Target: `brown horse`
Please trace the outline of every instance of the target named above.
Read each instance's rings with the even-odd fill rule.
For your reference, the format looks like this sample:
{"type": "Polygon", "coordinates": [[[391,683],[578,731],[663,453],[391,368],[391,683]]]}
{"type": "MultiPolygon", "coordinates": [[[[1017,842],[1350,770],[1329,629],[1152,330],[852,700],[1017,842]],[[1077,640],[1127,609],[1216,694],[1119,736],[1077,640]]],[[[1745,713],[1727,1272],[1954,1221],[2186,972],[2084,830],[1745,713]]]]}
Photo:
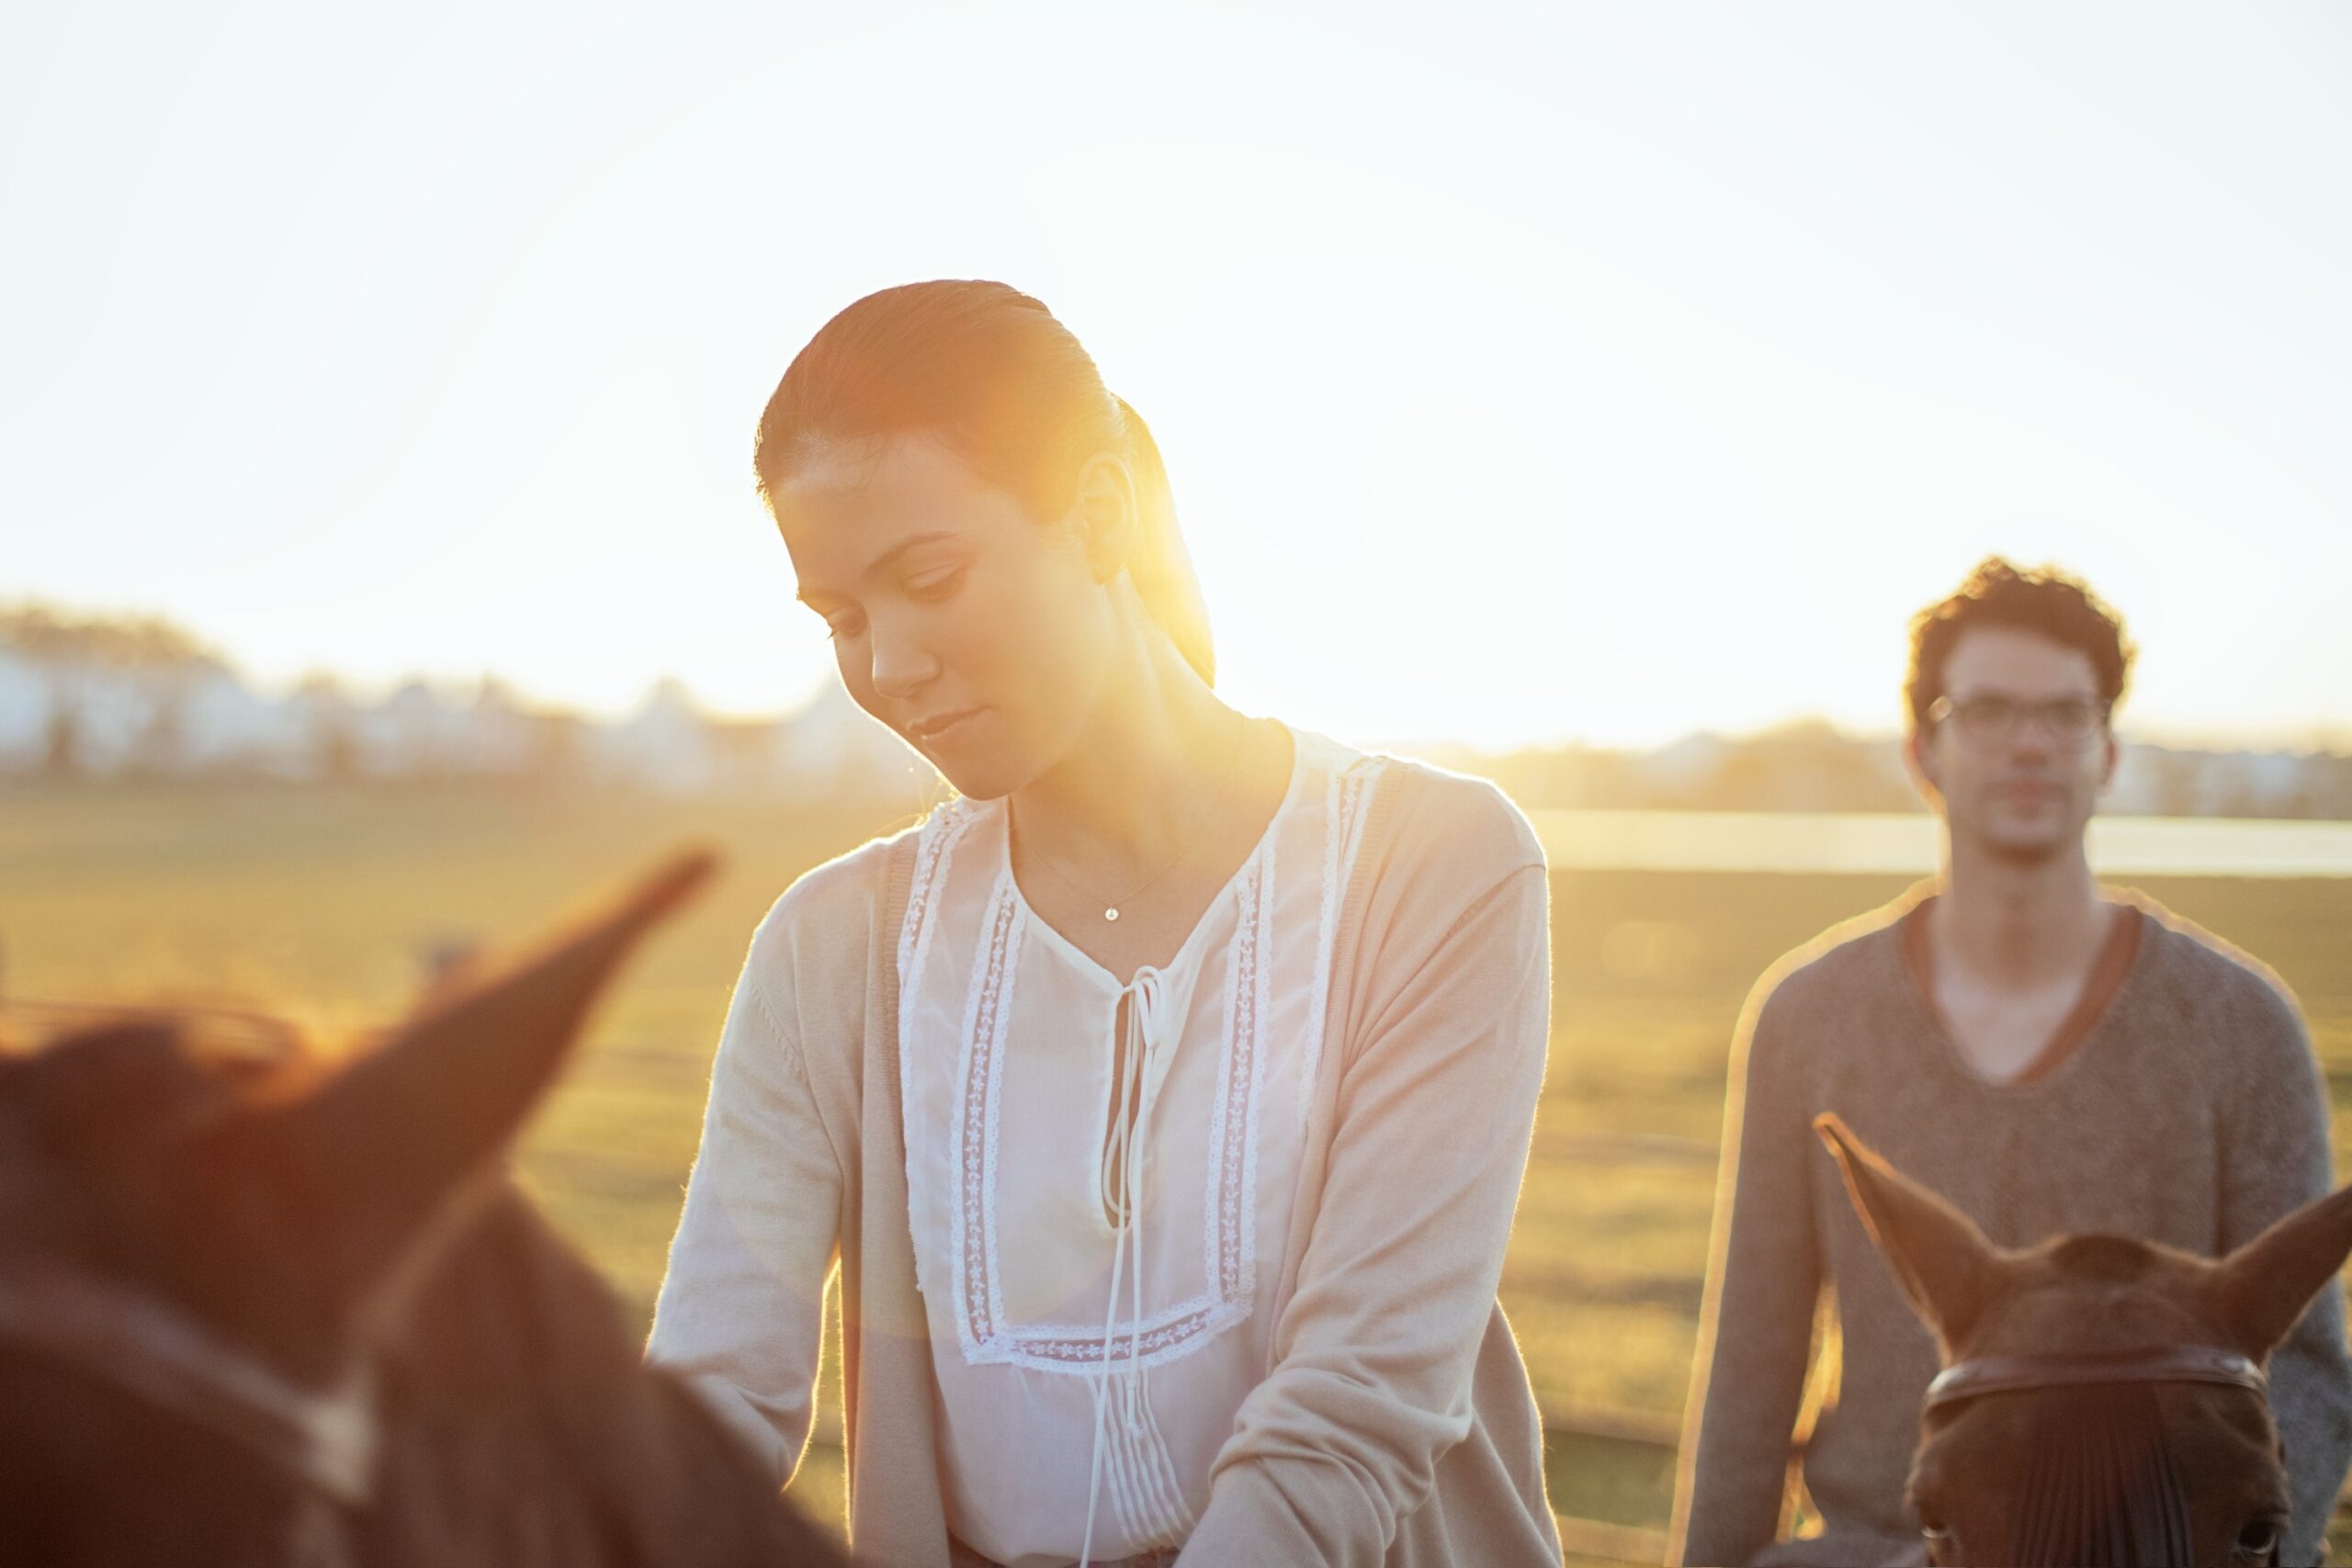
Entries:
{"type": "Polygon", "coordinates": [[[690,856],[494,977],[444,992],[379,1045],[343,1064],[228,1058],[152,1021],[97,1028],[0,1065],[0,1563],[61,1568],[111,1564],[327,1567],[837,1563],[840,1554],[783,1506],[773,1481],[673,1376],[642,1366],[633,1329],[601,1280],[540,1222],[499,1171],[514,1130],[556,1076],[595,995],[639,937],[704,880],[708,862],[690,856]]]}
{"type": "Polygon", "coordinates": [[[1888,1166],[1831,1114],[1815,1123],[1838,1160],[1855,1207],[1942,1353],[1944,1370],[1930,1386],[1907,1495],[1934,1563],[2129,1565],[2277,1563],[2290,1519],[2290,1496],[2281,1442],[2266,1397],[2262,1365],[2352,1251],[2352,1187],[2308,1205],[2216,1261],[2132,1239],[2094,1235],[2058,1237],[2021,1251],[1996,1248],[1965,1215],[1888,1166]]]}

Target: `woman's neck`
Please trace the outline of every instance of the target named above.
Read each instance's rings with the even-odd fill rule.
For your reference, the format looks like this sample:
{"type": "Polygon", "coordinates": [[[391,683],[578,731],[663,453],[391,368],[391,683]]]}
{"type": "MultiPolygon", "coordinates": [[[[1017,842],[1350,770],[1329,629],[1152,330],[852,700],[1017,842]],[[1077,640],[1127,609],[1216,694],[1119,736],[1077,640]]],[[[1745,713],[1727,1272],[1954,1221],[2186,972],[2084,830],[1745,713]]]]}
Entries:
{"type": "Polygon", "coordinates": [[[1099,695],[1088,721],[1064,760],[1013,794],[1009,802],[1017,834],[1027,846],[1059,866],[1090,868],[1108,886],[1148,874],[1181,853],[1216,813],[1246,752],[1251,721],[1222,702],[1162,637],[1146,626],[1099,695]]]}

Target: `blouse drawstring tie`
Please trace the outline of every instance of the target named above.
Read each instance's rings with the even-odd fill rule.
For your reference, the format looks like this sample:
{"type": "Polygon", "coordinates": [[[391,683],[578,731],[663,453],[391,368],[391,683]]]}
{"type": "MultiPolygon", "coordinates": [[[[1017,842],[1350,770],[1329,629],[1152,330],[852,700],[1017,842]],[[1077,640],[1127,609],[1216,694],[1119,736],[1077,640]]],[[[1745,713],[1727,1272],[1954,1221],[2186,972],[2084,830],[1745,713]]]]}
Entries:
{"type": "Polygon", "coordinates": [[[1142,1246],[1142,1170],[1158,1084],[1148,1068],[1168,1030],[1166,988],[1158,970],[1145,965],[1122,990],[1114,1014],[1125,1013],[1113,1098],[1115,1112],[1104,1145],[1098,1185],[1114,1215],[1114,1249],[1102,1362],[1095,1373],[1094,1413],[1086,1524],[1079,1568],[1090,1568],[1103,1461],[1104,1422],[1115,1349],[1114,1335],[1123,1280],[1130,1296],[1130,1332],[1126,1348],[1127,1371],[1121,1416],[1131,1434],[1141,1427],[1144,1409],[1142,1246]]]}

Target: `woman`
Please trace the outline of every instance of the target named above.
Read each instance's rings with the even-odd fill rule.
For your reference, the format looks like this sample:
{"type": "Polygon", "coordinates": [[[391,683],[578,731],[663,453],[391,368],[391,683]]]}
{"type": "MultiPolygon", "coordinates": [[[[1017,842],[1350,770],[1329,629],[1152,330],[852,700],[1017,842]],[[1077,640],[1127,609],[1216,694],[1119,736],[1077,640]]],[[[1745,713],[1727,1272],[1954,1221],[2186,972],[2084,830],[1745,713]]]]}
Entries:
{"type": "Polygon", "coordinates": [[[916,830],[867,846],[796,882],[755,932],[718,1049],[702,1145],[659,1303],[650,1353],[693,1374],[788,1480],[807,1439],[827,1275],[841,1264],[852,1540],[868,1560],[907,1567],[1088,1562],[1501,1564],[1556,1562],[1534,1404],[1495,1293],[1541,1079],[1547,1023],[1546,887],[1529,828],[1491,787],[1242,716],[1215,696],[1209,628],[1155,443],[1069,332],[1038,302],[998,283],[935,282],[882,291],[846,308],[794,360],[761,420],[755,466],[808,606],[828,622],[849,693],[939,768],[959,795],[916,830]]]}

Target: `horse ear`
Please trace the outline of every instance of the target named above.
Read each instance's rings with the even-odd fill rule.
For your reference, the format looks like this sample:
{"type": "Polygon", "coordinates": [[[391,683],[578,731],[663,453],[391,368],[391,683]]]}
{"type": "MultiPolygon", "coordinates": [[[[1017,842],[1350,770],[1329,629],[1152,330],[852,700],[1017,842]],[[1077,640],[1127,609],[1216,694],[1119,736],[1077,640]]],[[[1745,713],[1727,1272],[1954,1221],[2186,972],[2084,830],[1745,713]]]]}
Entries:
{"type": "Polygon", "coordinates": [[[1951,1353],[2004,1282],[2001,1254],[1971,1220],[1937,1194],[1905,1178],[1854,1135],[1835,1113],[1823,1113],[1813,1125],[1840,1166],[1849,1197],[1870,1235],[1886,1258],[1917,1313],[1951,1353]]]}
{"type": "Polygon", "coordinates": [[[430,997],[422,1010],[309,1091],[270,1109],[238,1132],[237,1149],[308,1249],[304,1269],[339,1314],[363,1306],[456,1207],[458,1194],[487,1186],[471,1179],[493,1165],[568,1056],[594,1000],[643,934],[704,883],[716,862],[694,852],[675,858],[610,904],[492,972],[430,997]]]}
{"type": "Polygon", "coordinates": [[[2338,1272],[2352,1249],[2352,1187],[2346,1187],[2288,1214],[2214,1265],[2211,1280],[2216,1315],[2245,1352],[2259,1361],[2285,1339],[2313,1299],[2338,1272]]]}

